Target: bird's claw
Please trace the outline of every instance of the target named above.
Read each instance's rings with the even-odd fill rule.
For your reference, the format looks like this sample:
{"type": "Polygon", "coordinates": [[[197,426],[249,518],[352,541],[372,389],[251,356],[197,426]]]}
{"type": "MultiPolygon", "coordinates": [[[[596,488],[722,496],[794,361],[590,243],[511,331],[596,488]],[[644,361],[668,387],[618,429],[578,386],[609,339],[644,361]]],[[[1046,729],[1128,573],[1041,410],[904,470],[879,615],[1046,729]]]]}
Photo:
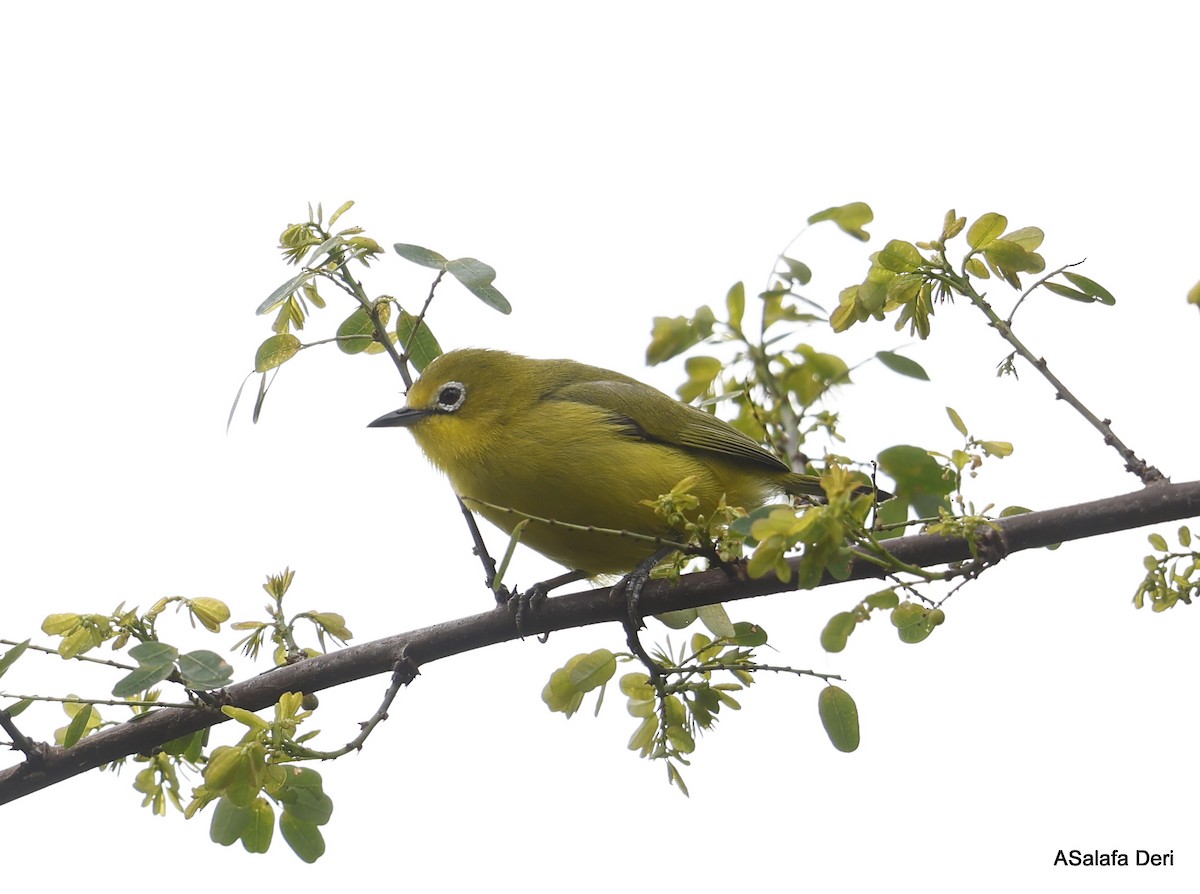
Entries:
{"type": "MultiPolygon", "coordinates": [[[[536,583],[524,592],[518,590],[508,594],[504,604],[507,610],[513,614],[516,628],[519,637],[523,640],[525,620],[530,612],[536,612],[547,598],[548,590],[544,583],[536,583]]],[[[539,641],[544,642],[548,639],[548,633],[539,636],[539,641]]]]}

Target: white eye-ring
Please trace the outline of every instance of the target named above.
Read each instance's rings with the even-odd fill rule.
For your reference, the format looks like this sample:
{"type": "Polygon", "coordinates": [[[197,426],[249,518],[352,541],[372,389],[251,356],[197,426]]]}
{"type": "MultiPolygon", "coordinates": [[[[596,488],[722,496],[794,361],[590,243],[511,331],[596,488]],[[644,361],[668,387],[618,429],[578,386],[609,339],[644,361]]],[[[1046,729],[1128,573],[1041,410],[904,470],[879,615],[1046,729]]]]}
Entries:
{"type": "Polygon", "coordinates": [[[466,397],[466,388],[462,383],[455,381],[444,383],[438,393],[436,406],[440,412],[453,412],[462,406],[466,397]]]}

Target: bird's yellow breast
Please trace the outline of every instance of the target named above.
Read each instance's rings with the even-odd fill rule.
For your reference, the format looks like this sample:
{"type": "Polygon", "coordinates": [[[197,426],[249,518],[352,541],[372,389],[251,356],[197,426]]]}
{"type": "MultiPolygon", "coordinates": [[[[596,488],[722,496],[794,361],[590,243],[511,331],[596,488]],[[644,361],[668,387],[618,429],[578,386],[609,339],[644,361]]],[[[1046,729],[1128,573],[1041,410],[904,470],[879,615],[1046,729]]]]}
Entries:
{"type": "Polygon", "coordinates": [[[446,473],[459,496],[491,522],[509,533],[524,516],[606,530],[583,531],[532,520],[522,533],[522,542],[566,567],[594,574],[626,572],[656,550],[655,544],[609,532],[627,531],[670,539],[673,531],[641,501],[654,499],[691,475],[697,480],[691,491],[701,500],[697,513],[708,515],[724,494],[732,505],[756,507],[778,489],[760,473],[752,474],[733,462],[638,436],[604,408],[564,400],[546,399],[526,402],[515,412],[452,415],[430,417],[411,429],[423,452],[446,473]]]}

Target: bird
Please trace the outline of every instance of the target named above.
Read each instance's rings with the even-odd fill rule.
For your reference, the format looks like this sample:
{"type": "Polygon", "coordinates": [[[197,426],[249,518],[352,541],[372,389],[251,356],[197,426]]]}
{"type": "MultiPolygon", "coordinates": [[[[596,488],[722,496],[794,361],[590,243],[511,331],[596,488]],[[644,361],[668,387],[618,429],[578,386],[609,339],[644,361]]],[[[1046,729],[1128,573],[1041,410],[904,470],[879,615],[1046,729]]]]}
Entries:
{"type": "Polygon", "coordinates": [[[723,420],[619,372],[566,359],[538,359],[491,349],[467,348],[443,353],[426,366],[408,392],[405,406],[371,421],[368,427],[404,427],[410,431],[425,456],[448,477],[455,492],[468,507],[510,535],[521,520],[530,518],[519,541],[575,573],[574,580],[626,574],[646,563],[656,564],[673,550],[653,541],[681,537],[647,504],[690,477],[690,491],[698,500],[696,513],[707,516],[721,503],[752,510],[783,494],[821,496],[817,477],[793,472],[781,459],[723,420]]]}

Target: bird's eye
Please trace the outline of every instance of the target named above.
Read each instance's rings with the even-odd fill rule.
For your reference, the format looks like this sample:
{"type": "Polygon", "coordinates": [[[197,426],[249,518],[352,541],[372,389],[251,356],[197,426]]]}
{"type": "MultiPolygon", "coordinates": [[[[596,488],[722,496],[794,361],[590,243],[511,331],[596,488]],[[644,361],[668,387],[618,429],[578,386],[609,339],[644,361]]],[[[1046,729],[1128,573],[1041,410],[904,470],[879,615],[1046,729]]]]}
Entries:
{"type": "Polygon", "coordinates": [[[457,382],[451,382],[444,384],[438,393],[437,402],[438,409],[444,412],[452,412],[458,409],[464,402],[466,395],[466,390],[464,384],[457,382]]]}

